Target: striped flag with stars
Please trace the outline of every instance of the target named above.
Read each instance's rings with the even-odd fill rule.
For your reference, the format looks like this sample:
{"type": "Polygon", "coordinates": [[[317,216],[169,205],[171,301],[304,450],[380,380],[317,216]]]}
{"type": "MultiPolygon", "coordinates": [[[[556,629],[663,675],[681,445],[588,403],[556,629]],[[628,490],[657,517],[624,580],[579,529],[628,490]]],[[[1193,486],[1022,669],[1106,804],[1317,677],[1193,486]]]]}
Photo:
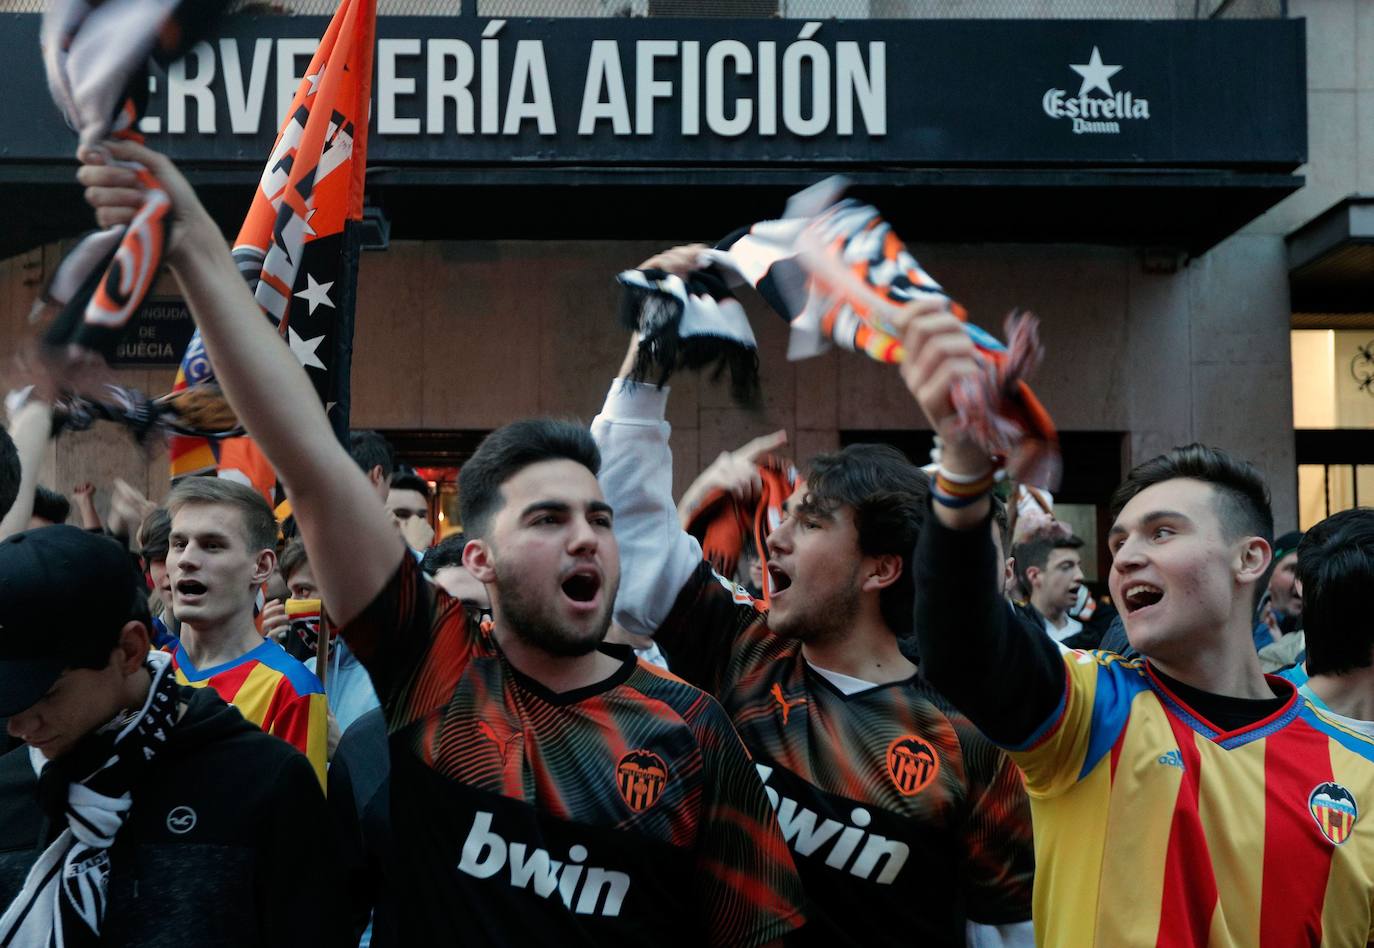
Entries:
{"type": "MultiPolygon", "coordinates": [[[[362,217],[367,128],[375,28],[375,0],[342,0],[297,90],[265,166],[250,209],[231,252],[264,314],[272,321],[310,377],[341,438],[348,428],[351,338],[358,255],[357,223],[362,217]]],[[[176,436],[170,449],[172,478],[213,472],[250,483],[275,505],[275,482],[256,448],[248,439],[209,440],[176,436]]],[[[172,391],[214,381],[213,369],[197,332],[185,353],[172,391]]]]}

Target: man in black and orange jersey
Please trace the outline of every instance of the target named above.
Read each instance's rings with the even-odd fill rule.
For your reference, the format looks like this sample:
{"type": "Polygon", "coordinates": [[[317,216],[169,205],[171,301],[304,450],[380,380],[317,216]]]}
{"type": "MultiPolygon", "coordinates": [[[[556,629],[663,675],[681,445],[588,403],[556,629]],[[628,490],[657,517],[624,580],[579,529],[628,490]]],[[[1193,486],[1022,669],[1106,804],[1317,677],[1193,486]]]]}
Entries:
{"type": "MultiPolygon", "coordinates": [[[[997,936],[1028,945],[1033,860],[1029,808],[1011,761],[924,681],[899,648],[898,633],[912,628],[910,553],[922,524],[928,478],[890,446],[860,445],[814,459],[766,541],[768,612],[743,589],[713,572],[696,540],[683,531],[672,500],[665,390],[626,381],[635,345],[592,428],[606,461],[600,480],[610,502],[624,512],[615,525],[627,567],[616,619],[633,632],[655,635],[675,672],[715,693],[725,706],[755,760],[805,884],[812,911],[804,939],[826,945],[964,945],[969,924],[1000,927],[997,936]]],[[[643,265],[669,270],[673,260],[660,257],[643,265]]]]}
{"type": "MultiPolygon", "coordinates": [[[[474,627],[462,605],[427,582],[366,477],[347,462],[304,371],[259,313],[215,226],[176,169],[163,157],[138,146],[110,145],[114,154],[152,167],[172,196],[175,238],[167,252],[227,397],[286,485],[320,591],[347,642],[369,670],[385,712],[391,750],[391,829],[402,858],[388,873],[399,894],[392,929],[403,945],[460,944],[762,945],[779,941],[801,924],[801,886],[756,773],[722,709],[702,691],[639,664],[626,648],[602,647],[621,570],[611,514],[596,481],[600,457],[587,431],[563,422],[520,422],[493,433],[461,471],[460,492],[467,543],[463,562],[490,590],[494,623],[474,627]]],[[[119,167],[87,166],[80,173],[105,225],[128,220],[137,183],[119,167]]]]}

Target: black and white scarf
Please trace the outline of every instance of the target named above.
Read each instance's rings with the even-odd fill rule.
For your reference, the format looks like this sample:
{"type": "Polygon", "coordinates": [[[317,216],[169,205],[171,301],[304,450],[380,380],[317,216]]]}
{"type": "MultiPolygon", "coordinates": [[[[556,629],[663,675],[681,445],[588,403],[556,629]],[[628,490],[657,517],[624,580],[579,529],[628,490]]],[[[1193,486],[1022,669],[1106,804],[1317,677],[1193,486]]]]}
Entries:
{"type": "Polygon", "coordinates": [[[106,913],[110,864],[109,850],[132,808],[131,789],[145,765],[162,750],[179,715],[176,682],[167,653],[151,652],[146,663],[153,680],[144,704],[137,712],[126,712],[93,736],[93,741],[52,762],[31,747],[30,758],[41,785],[53,780],[66,782],[66,827],[29,870],[24,886],[0,919],[0,946],[7,948],[77,948],[99,944],[101,926],[106,913]]]}

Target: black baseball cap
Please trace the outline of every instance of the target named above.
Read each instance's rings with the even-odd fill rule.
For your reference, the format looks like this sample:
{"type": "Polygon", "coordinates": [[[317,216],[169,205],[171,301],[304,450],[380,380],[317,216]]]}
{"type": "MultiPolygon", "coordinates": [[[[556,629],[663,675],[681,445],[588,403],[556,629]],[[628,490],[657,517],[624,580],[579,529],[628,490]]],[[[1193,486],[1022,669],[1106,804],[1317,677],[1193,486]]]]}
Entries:
{"type": "Polygon", "coordinates": [[[21,532],[0,542],[0,718],[12,716],[39,701],[66,668],[104,667],[124,625],[131,619],[149,623],[145,584],[127,552],[115,540],[69,525],[53,525],[21,532]]]}

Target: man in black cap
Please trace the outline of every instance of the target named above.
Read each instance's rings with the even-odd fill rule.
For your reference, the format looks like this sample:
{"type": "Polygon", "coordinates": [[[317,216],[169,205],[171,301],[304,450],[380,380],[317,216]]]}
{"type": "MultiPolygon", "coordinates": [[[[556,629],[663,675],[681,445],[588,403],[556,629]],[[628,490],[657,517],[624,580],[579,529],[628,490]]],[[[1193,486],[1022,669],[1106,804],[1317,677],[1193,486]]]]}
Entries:
{"type": "Polygon", "coordinates": [[[148,650],[149,618],[143,582],[118,544],[70,525],[21,532],[0,543],[0,715],[10,736],[25,742],[0,760],[0,945],[232,946],[329,944],[331,937],[308,911],[326,891],[327,840],[302,840],[300,815],[324,810],[319,785],[304,755],[251,725],[213,691],[177,685],[167,654],[148,650]]]}

